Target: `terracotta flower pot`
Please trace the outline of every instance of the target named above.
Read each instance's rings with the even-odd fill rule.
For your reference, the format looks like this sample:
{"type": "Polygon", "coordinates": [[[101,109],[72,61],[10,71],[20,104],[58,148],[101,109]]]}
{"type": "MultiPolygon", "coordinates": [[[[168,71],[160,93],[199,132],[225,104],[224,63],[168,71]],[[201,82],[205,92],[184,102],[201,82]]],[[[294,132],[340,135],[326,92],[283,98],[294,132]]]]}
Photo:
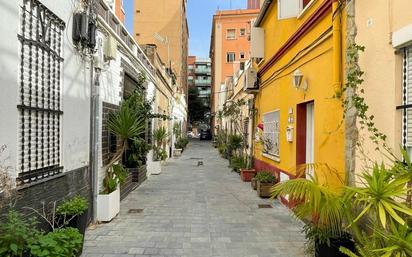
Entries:
{"type": "Polygon", "coordinates": [[[250,182],[253,177],[255,176],[256,172],[256,170],[254,169],[240,169],[240,173],[242,181],[246,182],[250,182]]]}
{"type": "Polygon", "coordinates": [[[263,183],[259,181],[257,181],[257,192],[258,196],[263,198],[267,198],[271,196],[271,190],[272,186],[276,183],[263,183]]]}
{"type": "Polygon", "coordinates": [[[251,181],[251,187],[255,190],[257,190],[257,182],[256,178],[252,178],[251,181]]]}

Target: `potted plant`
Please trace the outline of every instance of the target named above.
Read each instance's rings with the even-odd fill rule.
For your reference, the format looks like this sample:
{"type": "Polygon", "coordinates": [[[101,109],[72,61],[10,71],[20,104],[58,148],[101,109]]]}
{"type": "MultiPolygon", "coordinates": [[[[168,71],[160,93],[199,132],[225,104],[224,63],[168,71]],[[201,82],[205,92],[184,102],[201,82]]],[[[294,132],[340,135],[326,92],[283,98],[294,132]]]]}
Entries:
{"type": "Polygon", "coordinates": [[[154,131],[153,136],[155,144],[153,147],[153,169],[151,173],[152,174],[157,175],[161,173],[161,165],[167,158],[167,153],[165,149],[166,140],[168,136],[168,134],[165,128],[164,127],[160,127],[154,131]]]}
{"type": "Polygon", "coordinates": [[[147,169],[146,170],[147,160],[147,155],[151,148],[144,138],[136,137],[131,140],[130,149],[125,154],[127,158],[125,162],[126,169],[128,169],[132,175],[132,182],[141,182],[146,179],[146,175],[147,169]]]}
{"type": "Polygon", "coordinates": [[[63,228],[66,227],[70,227],[77,228],[82,235],[84,236],[87,225],[87,217],[88,203],[87,199],[81,196],[76,196],[76,197],[66,200],[59,205],[58,205],[56,209],[56,213],[57,223],[61,223],[63,228]]]}
{"type": "Polygon", "coordinates": [[[315,176],[306,175],[308,178],[298,178],[281,182],[273,187],[272,197],[282,196],[288,197],[290,205],[296,216],[305,222],[304,231],[308,241],[307,248],[317,257],[321,257],[334,256],[339,257],[347,256],[339,251],[340,246],[353,250],[354,248],[354,243],[344,224],[347,203],[345,201],[345,197],[343,197],[343,189],[332,188],[325,182],[320,182],[315,172],[315,176]]]}
{"type": "Polygon", "coordinates": [[[274,184],[275,186],[276,181],[276,177],[270,172],[266,171],[262,171],[258,173],[257,173],[255,179],[256,177],[257,183],[257,192],[258,196],[263,198],[270,197],[271,195],[271,189],[274,184]]]}
{"type": "Polygon", "coordinates": [[[134,112],[132,110],[129,106],[129,100],[125,100],[120,106],[119,110],[109,115],[108,123],[108,127],[111,132],[117,135],[120,141],[120,148],[111,159],[109,163],[105,168],[105,177],[103,181],[103,189],[97,198],[97,220],[107,222],[112,220],[120,211],[120,192],[119,185],[123,183],[128,174],[121,163],[119,164],[128,146],[129,140],[143,135],[145,131],[145,119],[134,112]]]}
{"type": "MultiPolygon", "coordinates": [[[[257,181],[256,177],[254,177],[251,179],[251,187],[255,190],[257,190],[257,181]]],[[[256,176],[256,172],[255,175],[256,176]]]]}

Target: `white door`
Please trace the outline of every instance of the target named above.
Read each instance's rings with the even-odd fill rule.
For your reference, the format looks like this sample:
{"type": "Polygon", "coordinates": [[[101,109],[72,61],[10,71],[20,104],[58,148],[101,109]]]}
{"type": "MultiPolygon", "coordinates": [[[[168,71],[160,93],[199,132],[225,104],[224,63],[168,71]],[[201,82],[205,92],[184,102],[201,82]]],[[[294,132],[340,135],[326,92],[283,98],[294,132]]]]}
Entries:
{"type": "MultiPolygon", "coordinates": [[[[308,103],[306,107],[307,112],[306,115],[306,164],[313,164],[314,162],[314,103],[312,102],[313,103],[308,103]]],[[[314,175],[314,171],[313,167],[308,167],[306,171],[307,171],[307,174],[314,175]]]]}

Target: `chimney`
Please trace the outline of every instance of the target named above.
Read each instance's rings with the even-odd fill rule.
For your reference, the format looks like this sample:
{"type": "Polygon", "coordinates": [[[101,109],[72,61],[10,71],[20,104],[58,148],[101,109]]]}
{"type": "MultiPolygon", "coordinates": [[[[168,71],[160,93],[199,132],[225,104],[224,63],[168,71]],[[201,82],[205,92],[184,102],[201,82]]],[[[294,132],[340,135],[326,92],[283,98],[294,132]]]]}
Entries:
{"type": "Polygon", "coordinates": [[[248,3],[247,8],[250,9],[260,9],[260,1],[265,1],[263,0],[248,0],[248,3]]]}

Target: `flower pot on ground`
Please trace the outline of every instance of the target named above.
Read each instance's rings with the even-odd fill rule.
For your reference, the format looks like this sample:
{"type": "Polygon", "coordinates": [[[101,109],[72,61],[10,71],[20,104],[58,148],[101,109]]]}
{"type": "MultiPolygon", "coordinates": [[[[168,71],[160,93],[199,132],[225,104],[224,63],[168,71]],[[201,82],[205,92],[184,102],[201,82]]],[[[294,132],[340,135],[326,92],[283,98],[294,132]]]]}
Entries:
{"type": "Polygon", "coordinates": [[[240,168],[240,172],[242,181],[247,182],[251,182],[252,178],[256,175],[256,170],[252,168],[248,169],[249,168],[240,168]]]}
{"type": "Polygon", "coordinates": [[[275,185],[276,181],[276,177],[271,173],[267,171],[262,171],[258,173],[257,172],[256,178],[255,176],[257,183],[257,192],[258,196],[263,198],[267,198],[271,196],[272,192],[271,188],[275,185]]]}
{"type": "Polygon", "coordinates": [[[174,157],[180,157],[183,151],[183,149],[181,149],[175,148],[173,154],[174,157]]]}
{"type": "Polygon", "coordinates": [[[257,180],[254,176],[251,180],[251,187],[255,190],[257,190],[257,180]]]}
{"type": "Polygon", "coordinates": [[[230,158],[230,166],[234,172],[240,173],[240,170],[248,168],[248,159],[246,156],[240,155],[235,155],[230,158]]]}
{"type": "Polygon", "coordinates": [[[97,198],[97,219],[98,221],[107,222],[111,221],[120,211],[120,190],[118,187],[116,190],[108,194],[99,194],[97,198]]]}

